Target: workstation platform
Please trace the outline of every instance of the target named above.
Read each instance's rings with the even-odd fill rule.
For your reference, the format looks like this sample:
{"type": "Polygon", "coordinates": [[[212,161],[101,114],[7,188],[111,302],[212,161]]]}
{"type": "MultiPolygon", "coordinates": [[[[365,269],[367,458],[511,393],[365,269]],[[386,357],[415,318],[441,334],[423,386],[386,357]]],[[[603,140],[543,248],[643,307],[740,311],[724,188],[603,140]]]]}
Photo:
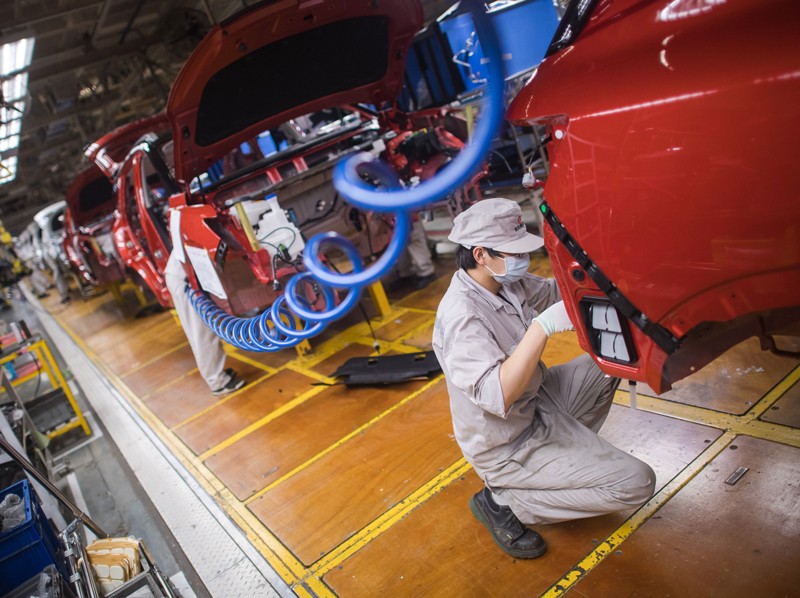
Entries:
{"type": "MultiPolygon", "coordinates": [[[[333,384],[332,372],[350,358],[374,355],[376,338],[383,355],[429,350],[435,310],[452,274],[451,257],[438,260],[439,279],[423,291],[389,294],[391,313],[381,316],[365,295],[371,328],[356,312],[311,341],[312,352],[302,357],[292,349],[270,354],[247,353],[227,346],[228,364],[248,381],[244,388],[226,397],[213,397],[200,377],[183,333],[168,311],[139,319],[128,317],[108,294],[63,306],[52,299],[42,301],[72,345],[79,348],[139,421],[170,454],[176,467],[198,487],[274,573],[266,573],[270,593],[304,596],[372,596],[380,591],[395,596],[555,596],[567,592],[580,596],[643,595],[785,596],[794,594],[800,579],[800,520],[797,507],[800,500],[800,361],[760,351],[757,339],[746,341],[660,397],[640,383],[634,409],[626,383],[622,383],[601,436],[650,464],[657,474],[656,495],[638,510],[537,528],[550,546],[544,557],[530,561],[513,560],[498,549],[484,527],[470,513],[466,501],[482,486],[453,439],[446,386],[442,377],[387,386],[351,388],[333,384]],[[748,470],[736,480],[731,476],[741,468],[748,470]]],[[[573,332],[552,337],[543,360],[550,366],[582,353],[573,332]]],[[[226,580],[224,566],[205,568],[194,563],[210,594],[219,595],[226,580]]],[[[534,253],[533,270],[542,276],[552,275],[547,257],[534,253]]]]}

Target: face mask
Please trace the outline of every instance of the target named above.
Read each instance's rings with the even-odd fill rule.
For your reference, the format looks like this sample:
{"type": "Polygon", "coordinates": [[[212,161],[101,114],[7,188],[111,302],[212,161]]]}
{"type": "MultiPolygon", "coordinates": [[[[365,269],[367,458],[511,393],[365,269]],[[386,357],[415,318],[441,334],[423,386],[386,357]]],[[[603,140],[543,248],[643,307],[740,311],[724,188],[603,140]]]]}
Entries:
{"type": "Polygon", "coordinates": [[[493,276],[496,281],[502,284],[512,283],[522,279],[523,275],[527,272],[530,265],[530,256],[526,254],[522,257],[516,256],[510,256],[503,258],[505,265],[505,274],[498,274],[494,272],[487,266],[485,266],[493,276]]]}

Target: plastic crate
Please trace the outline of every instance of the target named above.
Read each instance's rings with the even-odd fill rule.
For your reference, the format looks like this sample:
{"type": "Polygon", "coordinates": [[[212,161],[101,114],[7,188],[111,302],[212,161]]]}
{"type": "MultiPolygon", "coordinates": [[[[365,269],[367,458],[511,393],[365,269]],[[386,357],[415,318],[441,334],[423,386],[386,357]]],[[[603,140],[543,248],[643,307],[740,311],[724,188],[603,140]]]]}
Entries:
{"type": "Polygon", "coordinates": [[[48,565],[44,570],[10,592],[3,598],[29,598],[34,595],[37,598],[63,598],[64,596],[62,579],[60,574],[54,565],[48,565]]]}
{"type": "Polygon", "coordinates": [[[37,496],[26,479],[0,491],[0,503],[9,494],[16,494],[23,500],[25,509],[25,522],[11,529],[0,532],[0,595],[5,595],[38,574],[49,565],[56,565],[62,575],[65,575],[65,564],[61,556],[61,548],[55,531],[43,512],[37,496]]]}

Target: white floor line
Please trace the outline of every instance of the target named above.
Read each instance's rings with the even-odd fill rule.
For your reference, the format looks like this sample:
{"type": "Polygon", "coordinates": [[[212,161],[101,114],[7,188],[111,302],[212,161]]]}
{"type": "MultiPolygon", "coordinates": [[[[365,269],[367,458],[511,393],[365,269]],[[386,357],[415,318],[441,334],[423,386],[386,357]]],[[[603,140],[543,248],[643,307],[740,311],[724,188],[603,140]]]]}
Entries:
{"type": "Polygon", "coordinates": [[[238,528],[181,464],[113,386],[97,369],[50,315],[39,313],[39,319],[66,361],[83,390],[88,402],[120,449],[142,486],[149,496],[212,596],[278,596],[291,597],[295,595],[238,528]]]}

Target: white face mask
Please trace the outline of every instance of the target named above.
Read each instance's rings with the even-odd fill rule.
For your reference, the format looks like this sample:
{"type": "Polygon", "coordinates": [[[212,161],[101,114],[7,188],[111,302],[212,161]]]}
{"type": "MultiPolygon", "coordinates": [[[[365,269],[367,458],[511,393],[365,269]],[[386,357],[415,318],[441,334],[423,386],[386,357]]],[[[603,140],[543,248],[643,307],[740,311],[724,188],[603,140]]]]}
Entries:
{"type": "Polygon", "coordinates": [[[496,281],[502,284],[515,282],[521,279],[528,270],[530,265],[530,256],[526,254],[523,256],[510,256],[503,258],[505,266],[505,273],[499,275],[493,271],[485,264],[486,269],[491,273],[496,281]]]}

